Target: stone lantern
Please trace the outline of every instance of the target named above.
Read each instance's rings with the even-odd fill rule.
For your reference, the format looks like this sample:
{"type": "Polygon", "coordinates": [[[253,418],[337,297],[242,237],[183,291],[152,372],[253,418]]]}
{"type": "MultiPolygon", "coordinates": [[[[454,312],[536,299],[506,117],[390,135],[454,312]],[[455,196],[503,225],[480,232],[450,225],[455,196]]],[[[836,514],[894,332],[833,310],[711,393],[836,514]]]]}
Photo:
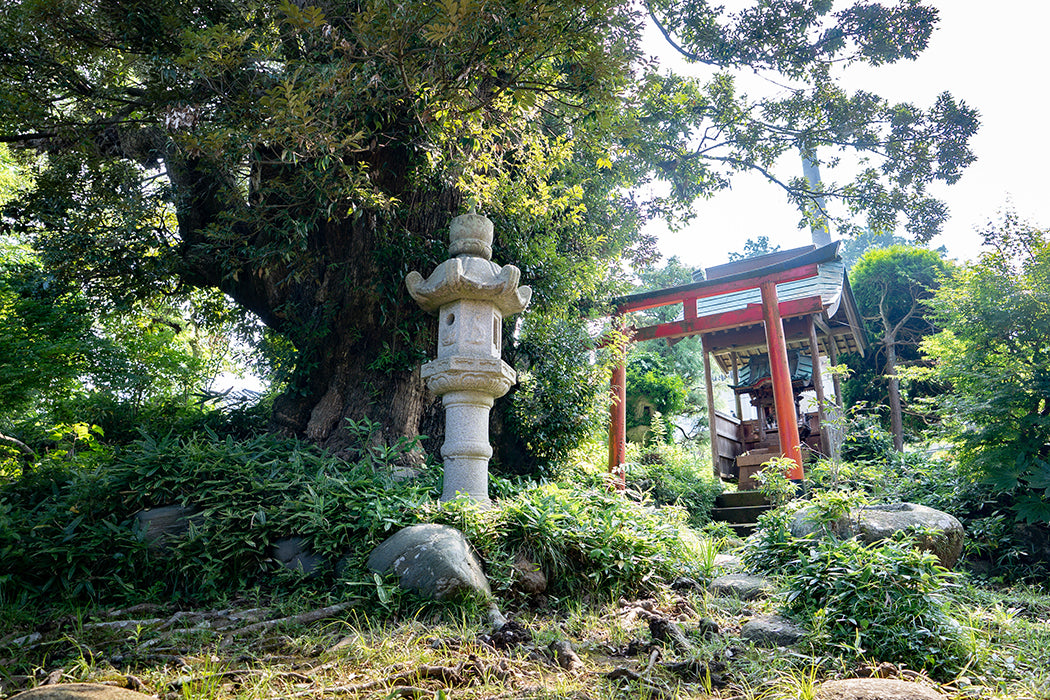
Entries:
{"type": "Polygon", "coordinates": [[[461,494],[488,505],[488,464],[492,451],[488,436],[489,414],[495,398],[503,396],[516,381],[516,371],[501,359],[501,334],[503,317],[523,311],[532,296],[529,286],[518,287],[520,272],[513,264],[501,267],[490,260],[494,225],[486,217],[473,213],[455,217],[450,226],[450,259],[443,261],[425,281],[417,271],[409,272],[405,281],[411,295],[424,310],[437,312],[439,325],[437,359],[422,365],[421,374],[429,389],[442,398],[446,413],[444,442],[441,451],[444,462],[444,487],[441,500],[445,502],[461,494]]]}

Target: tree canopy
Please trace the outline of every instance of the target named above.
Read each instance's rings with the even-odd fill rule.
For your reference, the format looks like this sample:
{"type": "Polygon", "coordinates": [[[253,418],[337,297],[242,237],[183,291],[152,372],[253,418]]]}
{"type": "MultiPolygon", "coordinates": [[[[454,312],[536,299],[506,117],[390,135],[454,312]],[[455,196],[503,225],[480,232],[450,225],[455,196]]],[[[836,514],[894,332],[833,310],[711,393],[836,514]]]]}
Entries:
{"type": "Polygon", "coordinates": [[[945,93],[927,110],[841,89],[834,78],[839,63],[883,63],[915,58],[936,26],[936,10],[915,1],[845,4],[777,0],[735,13],[697,1],[652,0],[647,6],[613,0],[549,4],[504,0],[259,2],[21,0],[7,4],[0,22],[0,139],[18,148],[37,183],[4,207],[4,229],[35,245],[47,269],[80,287],[95,304],[113,304],[194,287],[220,289],[296,347],[296,368],[273,413],[273,428],[340,446],[345,419],[372,418],[388,440],[439,429],[437,412],[413,369],[431,351],[434,324],[410,301],[401,283],[408,270],[428,271],[445,256],[445,229],[450,217],[474,206],[497,223],[496,260],[519,265],[536,294],[526,325],[557,317],[574,319],[626,284],[623,262],[651,260],[654,250],[639,225],[653,216],[681,221],[693,200],[727,187],[736,171],[762,171],[801,203],[816,195],[803,180],[778,181],[772,168],[783,153],[855,152],[871,162],[854,182],[827,186],[822,194],[887,231],[904,215],[906,229],[921,239],[931,237],[945,217],[944,207],[926,192],[931,182],[954,182],[973,157],[967,144],[977,125],[976,113],[945,93]],[[711,70],[706,80],[661,73],[640,46],[645,12],[680,52],[711,70]],[[737,91],[733,75],[740,70],[762,70],[790,82],[778,97],[753,100],[737,91]],[[641,195],[637,187],[657,179],[671,183],[665,194],[641,195]]]}
{"type": "Polygon", "coordinates": [[[876,351],[863,359],[854,358],[855,369],[859,371],[846,388],[851,404],[866,396],[875,397],[878,404],[888,404],[891,431],[896,450],[903,449],[904,427],[900,377],[898,371],[901,364],[917,360],[920,340],[935,331],[926,305],[948,270],[948,265],[938,252],[904,245],[895,245],[885,248],[874,248],[865,253],[852,269],[850,276],[851,284],[871,342],[876,351]]]}
{"type": "Polygon", "coordinates": [[[727,259],[731,262],[770,254],[780,250],[780,246],[771,243],[769,237],[762,235],[754,239],[750,238],[746,239],[742,252],[730,252],[727,259]]]}
{"type": "Polygon", "coordinates": [[[53,398],[67,394],[78,377],[87,370],[89,356],[94,348],[88,305],[77,290],[42,271],[30,255],[20,249],[0,247],[0,408],[0,418],[5,413],[23,410],[44,393],[53,398]]]}
{"type": "Polygon", "coordinates": [[[1021,521],[1050,523],[1050,236],[1046,230],[1025,223],[1010,213],[984,231],[987,249],[977,263],[961,268],[936,291],[931,305],[942,332],[925,340],[922,350],[933,362],[932,377],[951,384],[952,390],[943,397],[943,414],[951,433],[962,448],[962,460],[978,478],[990,485],[1021,521]]]}

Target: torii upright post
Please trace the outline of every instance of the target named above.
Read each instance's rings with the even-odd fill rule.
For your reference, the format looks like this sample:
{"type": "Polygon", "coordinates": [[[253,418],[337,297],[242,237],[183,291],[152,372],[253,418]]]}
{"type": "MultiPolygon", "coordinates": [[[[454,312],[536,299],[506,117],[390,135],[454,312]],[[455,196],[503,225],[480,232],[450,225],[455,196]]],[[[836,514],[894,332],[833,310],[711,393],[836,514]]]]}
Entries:
{"type": "Polygon", "coordinates": [[[775,282],[770,281],[761,283],[761,293],[764,321],[778,430],[779,445],[782,455],[793,459],[797,466],[788,473],[788,479],[800,482],[804,477],[800,442],[791,381],[791,375],[787,355],[787,346],[779,306],[775,282]]]}
{"type": "MultiPolygon", "coordinates": [[[[617,339],[614,350],[617,356],[612,372],[611,388],[609,447],[609,472],[617,489],[624,490],[626,478],[624,463],[626,458],[626,372],[627,336],[617,339]]],[[[613,327],[622,332],[623,328],[622,319],[616,317],[613,327]]]]}

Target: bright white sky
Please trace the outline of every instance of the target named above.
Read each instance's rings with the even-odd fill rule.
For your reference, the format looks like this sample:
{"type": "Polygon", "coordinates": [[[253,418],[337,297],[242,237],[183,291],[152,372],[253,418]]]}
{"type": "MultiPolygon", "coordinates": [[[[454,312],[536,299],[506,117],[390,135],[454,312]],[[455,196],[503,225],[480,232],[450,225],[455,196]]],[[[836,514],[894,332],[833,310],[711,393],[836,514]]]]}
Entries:
{"type": "MultiPolygon", "coordinates": [[[[946,246],[952,258],[974,259],[982,244],[977,231],[1009,203],[1022,218],[1040,226],[1050,226],[1050,82],[1046,74],[1046,33],[1050,27],[1050,3],[1034,0],[1001,0],[995,3],[975,0],[930,0],[939,9],[940,19],[927,50],[915,61],[880,67],[854,66],[845,72],[843,83],[848,90],[867,89],[893,102],[908,101],[926,109],[945,89],[980,112],[981,127],[970,143],[977,157],[957,184],[932,191],[949,205],[951,217],[931,246],[946,246]]],[[[749,173],[734,179],[732,189],[695,204],[696,218],[683,230],[673,234],[657,223],[652,230],[660,235],[660,248],[665,256],[678,255],[686,264],[705,267],[726,262],[728,252],[742,251],[746,239],[764,235],[783,249],[811,243],[809,229],[797,229],[800,216],[779,187],[749,173]]],[[[710,74],[704,66],[688,66],[665,48],[666,43],[653,27],[646,48],[678,72],[689,71],[702,78],[710,74]]],[[[801,164],[797,157],[779,163],[779,173],[786,177],[801,176],[801,164]]],[[[764,80],[743,89],[750,94],[776,89],[764,80]]],[[[835,179],[832,173],[821,171],[826,182],[835,179]]]]}

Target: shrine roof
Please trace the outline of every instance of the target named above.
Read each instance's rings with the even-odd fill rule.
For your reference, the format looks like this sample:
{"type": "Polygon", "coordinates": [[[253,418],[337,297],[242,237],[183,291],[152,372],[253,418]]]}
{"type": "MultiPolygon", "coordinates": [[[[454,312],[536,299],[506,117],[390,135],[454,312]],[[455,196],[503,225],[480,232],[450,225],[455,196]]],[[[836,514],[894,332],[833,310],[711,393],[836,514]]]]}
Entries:
{"type": "MultiPolygon", "coordinates": [[[[771,383],[771,372],[768,356],[764,355],[754,355],[740,368],[738,383],[729,386],[738,393],[748,393],[758,388],[764,383],[771,383]]],[[[798,388],[812,387],[813,364],[812,356],[800,349],[791,349],[787,354],[789,371],[792,383],[798,388]]]]}
{"type": "Polygon", "coordinates": [[[859,314],[849,286],[844,264],[839,254],[839,241],[820,247],[811,245],[707,268],[707,280],[619,297],[612,302],[621,313],[678,303],[695,305],[695,314],[683,307],[676,321],[638,330],[639,338],[701,336],[723,370],[730,370],[731,364],[765,352],[764,334],[752,311],[761,307],[760,283],[775,281],[789,347],[808,348],[807,318],[812,317],[820,330],[819,340],[823,353],[840,352],[864,352],[865,346],[859,314]],[[740,319],[739,323],[721,323],[726,319],[740,319]]]}
{"type": "Polygon", "coordinates": [[[786,273],[797,268],[829,262],[838,259],[839,242],[834,242],[828,245],[817,248],[809,246],[784,252],[801,253],[783,260],[779,252],[766,256],[760,256],[739,262],[761,263],[767,257],[777,258],[772,264],[755,267],[743,267],[738,270],[734,267],[736,263],[710,268],[709,273],[722,269],[728,268],[729,274],[673,287],[617,297],[612,300],[613,305],[622,310],[627,311],[639,308],[649,308],[646,303],[674,295],[684,298],[691,296],[707,297],[717,295],[718,291],[708,294],[707,292],[729,286],[745,288],[746,283],[752,280],[756,280],[754,289],[758,287],[758,279],[786,273]]]}

